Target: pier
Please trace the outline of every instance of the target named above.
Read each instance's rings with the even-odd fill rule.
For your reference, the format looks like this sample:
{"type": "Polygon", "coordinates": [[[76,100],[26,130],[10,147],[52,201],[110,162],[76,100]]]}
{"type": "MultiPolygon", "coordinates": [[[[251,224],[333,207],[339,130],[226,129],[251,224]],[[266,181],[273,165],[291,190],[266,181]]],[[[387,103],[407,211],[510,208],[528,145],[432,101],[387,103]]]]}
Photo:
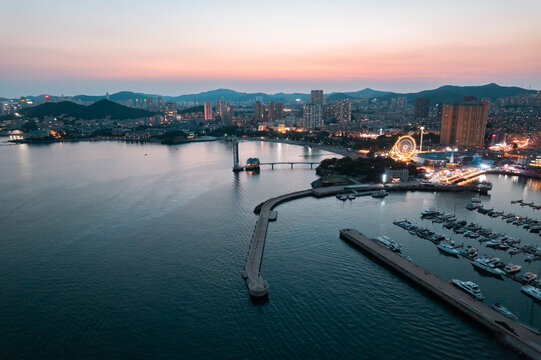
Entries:
{"type": "Polygon", "coordinates": [[[259,216],[252,236],[252,240],[242,275],[245,280],[251,296],[255,298],[266,297],[269,291],[269,286],[266,280],[263,279],[260,273],[269,221],[276,221],[278,213],[272,209],[283,203],[300,198],[312,196],[319,198],[330,196],[345,192],[369,192],[385,188],[388,192],[397,191],[472,191],[476,192],[481,191],[477,186],[436,185],[425,186],[422,184],[413,184],[405,183],[385,186],[381,184],[368,184],[324,187],[299,191],[275,197],[267,200],[256,207],[255,211],[259,216]]]}
{"type": "Polygon", "coordinates": [[[524,326],[518,322],[510,319],[490,308],[483,303],[472,298],[468,294],[441,280],[427,271],[401,256],[379,245],[373,240],[368,238],[356,230],[352,229],[345,229],[340,231],[340,237],[354,246],[370,257],[404,278],[410,281],[420,288],[427,291],[447,305],[459,312],[464,316],[474,321],[497,336],[502,343],[519,354],[532,359],[541,359],[541,338],[540,333],[524,326]]]}
{"type": "Polygon", "coordinates": [[[260,166],[266,165],[270,165],[272,168],[273,170],[275,165],[281,165],[283,164],[290,165],[291,169],[293,169],[293,166],[297,164],[297,165],[301,164],[300,165],[304,164],[305,165],[310,165],[311,170],[315,164],[316,166],[320,164],[320,162],[263,162],[265,163],[260,163],[260,166]]]}

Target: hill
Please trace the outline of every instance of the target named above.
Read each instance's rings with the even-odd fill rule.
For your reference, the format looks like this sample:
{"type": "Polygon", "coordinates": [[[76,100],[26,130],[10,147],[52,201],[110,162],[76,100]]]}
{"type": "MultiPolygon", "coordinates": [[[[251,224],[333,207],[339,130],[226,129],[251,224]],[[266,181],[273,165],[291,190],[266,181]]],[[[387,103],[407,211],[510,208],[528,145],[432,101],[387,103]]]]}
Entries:
{"type": "Polygon", "coordinates": [[[333,93],[333,94],[326,97],[327,103],[332,103],[337,101],[342,100],[352,99],[353,97],[345,93],[333,93]]]}
{"type": "Polygon", "coordinates": [[[178,112],[180,114],[197,113],[201,112],[200,113],[204,112],[204,106],[202,105],[198,105],[200,106],[196,106],[185,109],[178,112]]]}
{"type": "Polygon", "coordinates": [[[108,117],[115,120],[132,119],[151,116],[155,113],[144,110],[131,108],[121,105],[105,99],[96,102],[88,106],[80,105],[72,102],[66,101],[55,103],[47,103],[24,109],[21,112],[24,116],[42,118],[45,116],[59,116],[63,115],[80,119],[102,119],[108,117]]]}
{"type": "Polygon", "coordinates": [[[447,85],[431,90],[427,90],[415,93],[395,94],[385,96],[386,98],[390,98],[398,96],[405,96],[409,102],[413,102],[417,98],[424,97],[430,99],[430,104],[444,103],[449,104],[463,100],[464,96],[472,95],[478,99],[487,98],[493,100],[501,97],[514,96],[521,94],[535,93],[538,91],[525,89],[518,87],[506,87],[504,87],[493,83],[481,86],[457,86],[447,85]]]}

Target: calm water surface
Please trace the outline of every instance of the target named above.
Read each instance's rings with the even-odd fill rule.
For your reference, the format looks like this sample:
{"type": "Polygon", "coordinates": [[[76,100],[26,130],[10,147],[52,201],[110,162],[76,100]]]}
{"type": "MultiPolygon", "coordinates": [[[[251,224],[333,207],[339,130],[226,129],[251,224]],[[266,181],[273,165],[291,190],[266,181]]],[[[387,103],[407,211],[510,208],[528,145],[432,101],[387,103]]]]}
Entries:
{"type": "MultiPolygon", "coordinates": [[[[251,358],[453,358],[458,359],[485,358],[504,359],[514,357],[487,334],[377,264],[339,239],[339,229],[352,226],[369,236],[387,234],[400,242],[406,254],[444,280],[454,277],[478,281],[489,302],[503,302],[529,324],[541,327],[541,307],[521,293],[519,283],[484,277],[475,272],[467,260],[441,256],[433,244],[414,237],[392,224],[392,220],[407,218],[420,224],[419,212],[431,205],[452,212],[456,209],[457,216],[521,238],[523,242],[541,244],[541,238],[498,220],[464,210],[472,194],[403,193],[390,195],[384,201],[367,198],[342,203],[334,198],[318,199],[307,198],[279,206],[279,221],[270,225],[262,271],[271,288],[269,302],[255,307],[250,301],[241,274],[256,219],[252,208],[270,196],[307,188],[316,177],[313,169],[263,168],[259,175],[231,173],[232,156],[229,144],[218,142],[189,144],[175,147],[104,142],[57,144],[42,146],[0,146],[0,358],[251,358]]],[[[495,207],[541,219],[541,212],[508,204],[511,199],[523,198],[541,203],[540,183],[493,176],[494,190],[484,201],[495,207]]],[[[241,159],[255,156],[264,161],[317,161],[333,155],[314,149],[274,143],[252,142],[240,144],[241,159]]],[[[525,265],[520,254],[511,260],[537,273],[541,263],[525,265]]],[[[480,246],[483,252],[510,261],[509,255],[480,246]]],[[[455,242],[477,243],[454,234],[455,242]]],[[[440,225],[424,221],[424,225],[443,231],[440,225]]]]}

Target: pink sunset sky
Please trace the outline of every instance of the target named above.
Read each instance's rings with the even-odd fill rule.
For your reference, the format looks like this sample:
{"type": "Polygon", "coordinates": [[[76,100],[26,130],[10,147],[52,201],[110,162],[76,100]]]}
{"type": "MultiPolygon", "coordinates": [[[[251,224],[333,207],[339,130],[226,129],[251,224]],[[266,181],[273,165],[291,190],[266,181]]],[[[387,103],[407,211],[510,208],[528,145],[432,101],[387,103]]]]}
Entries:
{"type": "Polygon", "coordinates": [[[393,91],[416,91],[447,84],[465,85],[495,83],[541,89],[541,0],[492,1],[409,1],[387,0],[379,1],[319,0],[275,1],[184,1],[160,0],[143,2],[118,0],[70,1],[31,1],[19,0],[3,4],[0,19],[2,34],[0,38],[0,96],[9,97],[47,93],[73,95],[82,93],[91,94],[128,90],[171,95],[209,90],[220,87],[243,91],[286,92],[307,91],[315,86],[330,91],[351,91],[368,87],[393,91]]]}

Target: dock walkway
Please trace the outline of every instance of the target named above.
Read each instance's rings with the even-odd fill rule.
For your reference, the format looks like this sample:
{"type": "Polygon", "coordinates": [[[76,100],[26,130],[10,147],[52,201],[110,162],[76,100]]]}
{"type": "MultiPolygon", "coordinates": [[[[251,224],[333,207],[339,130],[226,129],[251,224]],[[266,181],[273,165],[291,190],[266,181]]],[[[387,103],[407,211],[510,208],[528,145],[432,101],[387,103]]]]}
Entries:
{"type": "MultiPolygon", "coordinates": [[[[267,297],[269,289],[268,283],[261,276],[260,272],[269,221],[275,221],[278,213],[272,210],[282,203],[300,198],[312,196],[318,198],[332,196],[344,192],[369,192],[383,188],[382,184],[363,184],[359,185],[334,186],[303,190],[278,196],[267,200],[256,207],[256,211],[259,215],[252,238],[252,240],[242,275],[245,280],[251,296],[256,297],[267,297]]],[[[402,184],[395,184],[384,187],[390,192],[401,191],[478,191],[479,189],[471,186],[441,185],[424,186],[420,184],[415,184],[406,183],[402,184]]]]}
{"type": "Polygon", "coordinates": [[[424,289],[464,315],[478,323],[496,335],[500,341],[518,353],[532,359],[541,359],[541,336],[530,329],[500,314],[483,303],[472,298],[464,292],[441,280],[432,274],[408,260],[379,245],[373,240],[368,238],[356,230],[352,229],[345,229],[340,231],[340,237],[357,247],[363,252],[395,272],[424,289]]]}

